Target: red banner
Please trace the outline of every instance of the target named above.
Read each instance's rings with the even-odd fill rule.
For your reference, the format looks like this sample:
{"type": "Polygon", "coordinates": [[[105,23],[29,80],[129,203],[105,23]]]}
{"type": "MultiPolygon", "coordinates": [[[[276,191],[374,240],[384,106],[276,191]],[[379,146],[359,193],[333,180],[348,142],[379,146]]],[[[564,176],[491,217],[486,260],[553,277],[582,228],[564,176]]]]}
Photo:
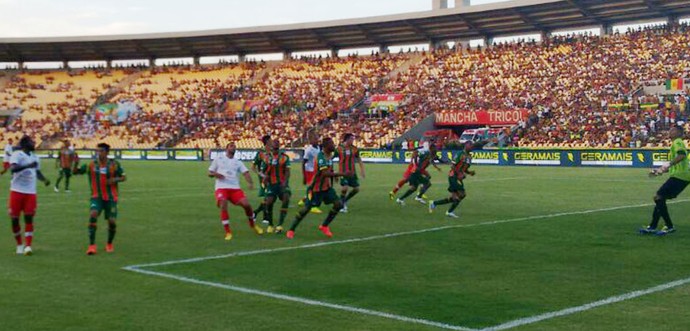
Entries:
{"type": "Polygon", "coordinates": [[[382,102],[391,101],[398,102],[402,101],[402,100],[404,96],[403,94],[378,94],[370,96],[370,100],[372,102],[382,102]]]}
{"type": "Polygon", "coordinates": [[[501,125],[516,124],[520,121],[526,121],[529,115],[529,111],[522,109],[518,110],[500,110],[478,111],[449,111],[437,112],[435,115],[435,125],[442,125],[457,126],[462,125],[501,125]]]}

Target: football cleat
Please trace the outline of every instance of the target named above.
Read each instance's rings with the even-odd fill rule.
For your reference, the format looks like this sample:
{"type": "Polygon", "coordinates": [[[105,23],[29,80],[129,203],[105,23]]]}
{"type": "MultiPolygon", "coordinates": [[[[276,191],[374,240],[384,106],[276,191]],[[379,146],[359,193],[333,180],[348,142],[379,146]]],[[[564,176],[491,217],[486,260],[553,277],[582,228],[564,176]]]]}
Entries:
{"type": "Polygon", "coordinates": [[[340,209],[340,213],[348,213],[348,209],[346,205],[345,205],[340,209]]]}
{"type": "Polygon", "coordinates": [[[418,196],[417,198],[416,196],[414,200],[422,204],[426,205],[427,203],[423,198],[418,196]]]}
{"type": "Polygon", "coordinates": [[[286,234],[286,237],[289,239],[293,239],[295,234],[293,230],[289,230],[286,234]]]}
{"type": "Polygon", "coordinates": [[[16,254],[18,255],[22,255],[24,252],[24,245],[17,245],[16,248],[16,254]]]}
{"type": "Polygon", "coordinates": [[[56,186],[54,186],[54,192],[57,192],[55,193],[59,192],[59,188],[56,186]]]}
{"type": "Polygon", "coordinates": [[[433,213],[433,212],[436,207],[435,203],[432,201],[431,201],[428,206],[428,209],[429,213],[433,213]]]}
{"type": "Polygon", "coordinates": [[[275,232],[275,228],[273,226],[269,225],[266,229],[266,233],[271,234],[275,232]]]}
{"type": "Polygon", "coordinates": [[[225,235],[224,240],[228,241],[232,240],[233,236],[231,232],[227,232],[225,235]]]}
{"type": "Polygon", "coordinates": [[[97,249],[96,245],[89,245],[89,246],[86,253],[88,255],[96,255],[97,253],[97,249]]]}
{"type": "Polygon", "coordinates": [[[675,228],[669,228],[666,226],[664,226],[661,230],[657,231],[656,234],[658,236],[663,236],[667,235],[676,231],[675,228]]]}
{"type": "Polygon", "coordinates": [[[423,199],[427,199],[428,201],[428,196],[425,194],[424,194],[420,197],[423,199]]]}
{"type": "Polygon", "coordinates": [[[283,232],[284,230],[284,228],[283,227],[279,225],[279,226],[276,227],[274,232],[275,234],[279,234],[283,232]]]}
{"type": "Polygon", "coordinates": [[[323,233],[329,238],[331,238],[333,235],[328,226],[325,226],[321,225],[320,227],[319,225],[319,230],[323,233]]]}
{"type": "Polygon", "coordinates": [[[302,207],[300,206],[304,206],[305,202],[304,204],[304,199],[301,199],[300,201],[299,199],[298,206],[302,207]]]}
{"type": "Polygon", "coordinates": [[[396,195],[392,190],[391,192],[390,190],[389,195],[390,200],[395,200],[396,196],[396,195]]]}
{"type": "Polygon", "coordinates": [[[262,228],[260,226],[256,225],[253,228],[253,229],[257,235],[262,235],[264,232],[262,228]]]}
{"type": "Polygon", "coordinates": [[[105,249],[106,252],[109,253],[113,253],[114,251],[114,247],[112,243],[107,243],[105,249]]]}
{"type": "Polygon", "coordinates": [[[33,254],[33,252],[31,246],[25,246],[23,251],[23,255],[28,256],[34,255],[33,254]]]}
{"type": "Polygon", "coordinates": [[[453,218],[458,218],[460,217],[453,212],[447,212],[444,214],[448,217],[453,218]]]}
{"type": "Polygon", "coordinates": [[[654,234],[658,231],[654,228],[648,227],[644,227],[642,228],[641,228],[637,231],[641,234],[654,234]]]}
{"type": "Polygon", "coordinates": [[[398,198],[397,200],[396,198],[396,203],[400,205],[401,206],[405,206],[405,202],[402,200],[398,198]]]}
{"type": "Polygon", "coordinates": [[[323,212],[322,210],[317,207],[314,207],[310,209],[310,213],[317,214],[322,214],[323,212]]]}

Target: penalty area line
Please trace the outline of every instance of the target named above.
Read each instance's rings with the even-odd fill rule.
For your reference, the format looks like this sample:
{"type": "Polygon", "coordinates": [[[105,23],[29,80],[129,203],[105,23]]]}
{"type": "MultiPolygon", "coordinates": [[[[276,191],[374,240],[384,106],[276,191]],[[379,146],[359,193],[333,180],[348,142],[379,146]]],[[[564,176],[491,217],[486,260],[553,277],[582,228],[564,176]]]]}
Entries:
{"type": "MultiPolygon", "coordinates": [[[[351,243],[360,242],[453,229],[483,226],[561,217],[575,215],[581,215],[618,210],[653,206],[653,204],[648,203],[644,204],[628,205],[570,212],[565,212],[508,219],[469,224],[452,225],[418,230],[394,233],[336,241],[328,241],[303,245],[278,248],[238,252],[222,255],[201,257],[127,266],[121,269],[150,276],[166,278],[193,284],[224,289],[246,294],[255,295],[281,300],[328,308],[396,320],[404,322],[420,324],[451,330],[470,331],[493,331],[504,330],[572,314],[658,292],[690,283],[690,278],[679,280],[647,289],[633,292],[570,308],[515,320],[491,327],[480,329],[475,329],[428,320],[355,307],[330,303],[321,301],[231,285],[206,281],[157,271],[145,270],[147,268],[199,262],[234,257],[255,255],[351,243]]],[[[680,203],[690,201],[690,199],[680,199],[669,203],[680,203]]]]}
{"type": "MultiPolygon", "coordinates": [[[[147,268],[189,263],[195,263],[210,260],[223,259],[233,257],[275,253],[300,249],[304,249],[361,242],[411,235],[421,234],[451,229],[494,225],[498,224],[520,222],[561,217],[565,216],[580,215],[634,208],[654,206],[654,204],[647,203],[645,204],[627,205],[579,211],[556,213],[490,221],[471,224],[458,224],[401,232],[393,233],[341,240],[333,241],[325,241],[303,245],[247,251],[243,251],[226,254],[183,259],[152,263],[133,265],[125,267],[143,268],[147,268]]],[[[690,199],[681,199],[669,202],[671,204],[686,202],[690,201],[690,199]]]]}
{"type": "Polygon", "coordinates": [[[354,313],[379,317],[410,323],[425,325],[449,330],[468,331],[477,331],[474,329],[433,321],[372,310],[350,306],[330,303],[322,301],[287,295],[243,287],[220,283],[211,282],[167,273],[145,270],[135,267],[124,267],[125,270],[152,276],[162,277],[193,284],[206,286],[228,290],[246,294],[261,296],[286,301],[295,302],[308,305],[322,307],[354,313]]]}

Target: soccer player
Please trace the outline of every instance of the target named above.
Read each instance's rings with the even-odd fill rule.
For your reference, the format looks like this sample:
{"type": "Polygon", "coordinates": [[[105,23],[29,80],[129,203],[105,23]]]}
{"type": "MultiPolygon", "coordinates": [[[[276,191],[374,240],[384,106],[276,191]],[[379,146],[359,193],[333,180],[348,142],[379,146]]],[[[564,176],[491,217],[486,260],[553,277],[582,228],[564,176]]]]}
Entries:
{"type": "Polygon", "coordinates": [[[110,147],[107,143],[99,143],[97,146],[97,158],[88,164],[84,164],[80,167],[73,170],[75,175],[87,174],[89,181],[89,185],[91,189],[90,202],[90,211],[88,228],[89,244],[86,254],[91,255],[97,254],[97,248],[95,241],[97,226],[97,220],[102,212],[108,223],[108,235],[105,250],[109,253],[114,252],[113,242],[116,234],[118,212],[117,207],[119,195],[119,183],[126,181],[127,177],[119,162],[108,158],[110,147]]]}
{"type": "Polygon", "coordinates": [[[9,160],[12,176],[8,206],[12,225],[12,229],[16,242],[16,254],[29,256],[33,254],[32,243],[34,227],[33,222],[37,206],[36,187],[37,179],[43,182],[46,186],[50,185],[50,181],[46,179],[40,170],[39,158],[34,154],[35,144],[32,138],[28,136],[23,136],[19,142],[19,146],[20,150],[13,152],[9,160]],[[19,219],[23,212],[25,225],[24,234],[26,241],[26,246],[22,244],[21,230],[19,219]]]}
{"type": "Polygon", "coordinates": [[[271,137],[268,135],[264,135],[261,140],[264,146],[264,149],[257,152],[252,164],[252,171],[256,173],[258,178],[259,188],[258,195],[261,201],[259,207],[253,211],[255,218],[258,218],[259,213],[264,212],[264,220],[266,215],[265,213],[266,199],[264,180],[264,174],[266,169],[267,163],[267,156],[269,152],[271,145],[271,137]]]}
{"type": "Polygon", "coordinates": [[[329,226],[339,212],[342,207],[342,203],[332,186],[333,179],[337,177],[348,176],[352,176],[352,173],[337,173],[333,172],[333,156],[335,148],[334,141],[330,138],[324,138],[322,144],[322,149],[317,158],[316,164],[317,166],[315,175],[309,189],[310,193],[304,207],[297,214],[289,230],[285,235],[290,239],[294,238],[295,231],[300,222],[305,218],[312,206],[319,206],[322,202],[326,204],[332,204],[333,207],[324,221],[319,227],[320,231],[330,238],[333,234],[330,230],[329,226]]]}
{"type": "Polygon", "coordinates": [[[661,236],[676,232],[668,211],[666,200],[676,198],[690,183],[690,166],[688,163],[687,149],[682,139],[683,135],[683,131],[681,127],[675,126],[670,129],[668,134],[672,142],[669,157],[670,163],[652,171],[649,176],[655,175],[658,176],[669,171],[670,177],[660,188],[657,192],[654,198],[655,206],[652,216],[652,222],[646,227],[638,231],[643,234],[656,234],[661,236]],[[663,218],[665,225],[661,230],[656,231],[660,218],[663,218]]]}
{"type": "Polygon", "coordinates": [[[417,163],[418,151],[414,150],[412,155],[411,160],[403,176],[403,177],[389,193],[390,200],[395,200],[397,192],[406,184],[409,180],[410,175],[416,170],[417,163]]]}
{"type": "Polygon", "coordinates": [[[289,187],[290,169],[290,157],[280,150],[280,144],[278,140],[273,140],[272,143],[271,153],[267,155],[268,159],[264,180],[266,191],[266,213],[268,222],[267,233],[281,233],[283,230],[283,224],[288,211],[289,203],[291,192],[289,187]],[[278,225],[274,229],[273,216],[273,206],[277,198],[280,199],[282,203],[280,211],[280,217],[278,225]]]}
{"type": "Polygon", "coordinates": [[[3,168],[1,172],[0,170],[0,175],[4,175],[10,168],[10,161],[12,154],[14,150],[13,144],[13,140],[10,138],[4,148],[3,168]]]}
{"type": "Polygon", "coordinates": [[[448,198],[430,202],[429,207],[429,212],[432,213],[436,206],[452,203],[450,209],[446,212],[446,216],[454,218],[460,217],[453,212],[466,196],[463,180],[466,174],[472,176],[476,175],[474,171],[469,170],[472,158],[471,152],[474,147],[474,145],[470,142],[465,143],[464,150],[459,153],[454,160],[448,176],[449,184],[448,190],[452,195],[448,198]]]}
{"type": "MultiPolygon", "coordinates": [[[[423,204],[427,204],[423,197],[424,193],[431,187],[431,178],[426,171],[429,165],[433,164],[433,162],[439,160],[437,155],[436,144],[430,144],[428,151],[419,153],[416,170],[411,174],[408,181],[410,187],[406,193],[402,197],[397,199],[396,202],[403,207],[405,205],[404,200],[415,192],[421,184],[421,189],[415,198],[415,200],[423,204]]],[[[434,165],[438,169],[440,169],[434,165]]]]}
{"type": "Polygon", "coordinates": [[[65,178],[65,192],[71,192],[69,189],[70,178],[72,175],[72,169],[77,168],[79,161],[78,155],[74,150],[70,148],[69,142],[65,139],[62,149],[60,150],[58,158],[56,160],[56,168],[60,167],[59,174],[54,187],[54,192],[59,192],[59,184],[63,177],[65,178]]]}
{"type": "Polygon", "coordinates": [[[217,202],[217,206],[221,208],[221,222],[225,231],[225,240],[231,240],[233,236],[229,224],[228,201],[243,208],[247,217],[249,226],[259,235],[263,234],[263,230],[255,222],[254,213],[244,193],[240,188],[239,175],[242,174],[248,183],[250,191],[253,189],[253,182],[246,166],[240,161],[235,158],[236,147],[234,141],[227,144],[225,153],[218,155],[216,159],[212,162],[208,170],[208,176],[215,179],[215,194],[217,202]]]}
{"type": "Polygon", "coordinates": [[[348,213],[347,202],[360,191],[359,186],[360,186],[355,168],[355,163],[359,163],[360,172],[363,180],[365,177],[365,171],[363,163],[359,154],[358,148],[353,145],[355,136],[350,133],[345,133],[343,140],[343,144],[336,149],[334,156],[339,158],[339,169],[341,173],[347,173],[352,175],[342,177],[340,181],[341,189],[341,195],[342,207],[341,212],[348,213]],[[352,189],[348,195],[348,191],[351,186],[352,189]]]}
{"type": "MultiPolygon", "coordinates": [[[[318,155],[321,150],[318,144],[319,140],[319,135],[315,132],[309,133],[309,140],[310,144],[305,150],[302,166],[303,178],[303,183],[308,191],[308,187],[311,183],[313,179],[315,172],[315,162],[318,155]]],[[[319,214],[323,213],[322,210],[317,207],[312,207],[310,212],[315,214],[319,214]]],[[[305,198],[301,199],[298,203],[300,207],[304,205],[308,192],[305,194],[305,198]]]]}

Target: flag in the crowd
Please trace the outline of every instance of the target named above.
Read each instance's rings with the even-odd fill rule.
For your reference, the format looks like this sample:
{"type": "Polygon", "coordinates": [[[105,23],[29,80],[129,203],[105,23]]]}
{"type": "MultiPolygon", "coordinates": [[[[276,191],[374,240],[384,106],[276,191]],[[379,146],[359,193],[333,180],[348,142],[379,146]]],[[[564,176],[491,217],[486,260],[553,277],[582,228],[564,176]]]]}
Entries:
{"type": "Polygon", "coordinates": [[[666,81],[666,90],[681,90],[684,88],[683,79],[670,79],[666,81]]]}

